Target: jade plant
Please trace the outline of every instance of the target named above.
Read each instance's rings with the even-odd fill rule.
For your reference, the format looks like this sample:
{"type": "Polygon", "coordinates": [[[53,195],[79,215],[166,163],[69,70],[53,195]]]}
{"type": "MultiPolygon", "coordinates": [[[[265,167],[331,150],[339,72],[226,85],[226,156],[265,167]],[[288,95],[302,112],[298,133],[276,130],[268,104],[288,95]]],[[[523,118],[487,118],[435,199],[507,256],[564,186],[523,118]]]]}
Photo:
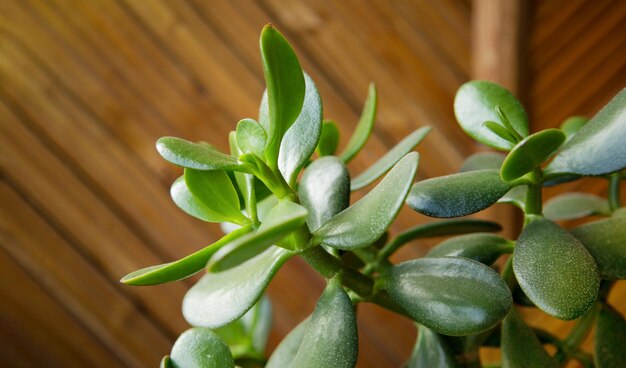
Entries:
{"type": "Polygon", "coordinates": [[[261,100],[258,119],[243,118],[229,135],[230,153],[224,153],[207,143],[168,137],[157,140],[157,150],[165,160],[184,169],[184,174],[173,183],[170,196],[179,208],[202,221],[223,223],[225,237],[175,262],[143,268],[124,277],[121,282],[131,285],[151,285],[173,282],[203,271],[203,275],[181,302],[184,317],[192,327],[180,336],[160,367],[347,367],[355,367],[358,354],[356,307],[361,303],[374,303],[412,320],[419,331],[414,351],[406,360],[407,367],[480,367],[478,350],[483,346],[500,347],[503,367],[558,367],[573,359],[588,367],[626,367],[626,320],[608,304],[608,293],[617,280],[626,278],[626,212],[620,208],[619,190],[626,165],[626,90],[622,91],[590,121],[581,117],[570,118],[559,128],[530,133],[527,114],[518,100],[502,86],[486,81],[471,81],[460,87],[453,106],[460,127],[477,141],[497,151],[476,153],[468,158],[457,173],[414,182],[420,156],[413,151],[431,129],[425,126],[414,131],[367,169],[353,177],[345,166],[360,152],[371,133],[377,110],[377,89],[371,84],[357,128],[343,149],[338,151],[339,131],[335,122],[323,119],[322,102],[313,80],[303,70],[287,40],[269,24],[261,32],[260,47],[267,89],[261,100]],[[283,264],[292,257],[301,257],[328,282],[311,315],[294,328],[268,357],[265,350],[271,318],[270,300],[263,293],[283,264]],[[515,240],[494,234],[502,229],[497,223],[463,217],[498,203],[509,203],[523,212],[523,228],[515,240]],[[603,177],[608,183],[608,199],[586,193],[566,193],[543,203],[541,189],[587,176],[603,177]],[[559,319],[578,321],[564,339],[525,323],[518,306],[533,307],[559,319]],[[415,239],[449,236],[423,257],[395,264],[389,257],[415,239]],[[425,216],[443,218],[390,235],[388,229],[404,204],[425,216]],[[583,351],[579,345],[595,326],[595,355],[583,351]],[[372,185],[384,177],[360,199],[351,205],[351,193],[372,185]],[[558,221],[584,218],[576,228],[564,229],[558,221]]]}

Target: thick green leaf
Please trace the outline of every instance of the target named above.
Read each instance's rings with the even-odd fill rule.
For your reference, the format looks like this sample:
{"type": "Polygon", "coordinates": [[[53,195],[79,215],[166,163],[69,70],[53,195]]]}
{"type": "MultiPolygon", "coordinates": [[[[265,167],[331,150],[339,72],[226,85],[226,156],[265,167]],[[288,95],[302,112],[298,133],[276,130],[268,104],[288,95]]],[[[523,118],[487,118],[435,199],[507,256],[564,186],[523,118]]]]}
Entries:
{"type": "Polygon", "coordinates": [[[585,193],[566,193],[554,197],[545,203],[544,208],[544,213],[545,217],[551,220],[569,220],[576,219],[591,215],[598,214],[606,215],[610,214],[609,204],[607,200],[596,195],[585,193]]]}
{"type": "MultiPolygon", "coordinates": [[[[256,221],[257,217],[256,210],[257,195],[255,187],[255,181],[258,181],[254,175],[240,172],[233,172],[233,174],[237,188],[243,199],[245,206],[247,215],[252,221],[256,221]]],[[[237,143],[237,136],[235,131],[231,131],[229,134],[229,143],[231,155],[239,157],[242,153],[242,152],[237,143]]]]}
{"type": "Polygon", "coordinates": [[[384,271],[379,280],[379,287],[388,292],[392,299],[408,312],[415,321],[428,327],[441,334],[456,336],[475,334],[492,328],[507,314],[512,305],[512,296],[506,284],[493,269],[478,262],[466,258],[456,257],[445,257],[443,258],[422,258],[401,263],[384,271]]]}
{"type": "Polygon", "coordinates": [[[317,150],[318,155],[321,157],[329,155],[334,155],[337,149],[339,141],[340,135],[337,125],[334,121],[330,120],[324,120],[323,123],[320,139],[318,143],[317,150]]]}
{"type": "Polygon", "coordinates": [[[226,221],[240,224],[244,224],[249,221],[241,212],[239,198],[235,189],[228,175],[222,170],[216,170],[204,171],[186,168],[184,171],[184,178],[186,186],[193,196],[204,205],[203,209],[211,211],[212,217],[218,219],[218,223],[226,221]]]}
{"type": "Polygon", "coordinates": [[[456,118],[463,130],[476,140],[491,147],[502,150],[510,150],[515,144],[500,137],[487,128],[483,123],[487,121],[491,121],[506,126],[497,112],[496,107],[500,108],[517,134],[523,137],[528,136],[528,116],[520,103],[509,91],[494,83],[486,81],[470,81],[461,86],[456,95],[454,103],[454,107],[456,118]]]}
{"type": "Polygon", "coordinates": [[[222,153],[208,145],[195,143],[180,138],[172,137],[163,137],[157,140],[156,147],[158,151],[165,160],[176,165],[188,168],[200,170],[245,170],[235,157],[222,153]]]}
{"type": "Polygon", "coordinates": [[[531,328],[527,326],[523,320],[513,308],[502,322],[501,339],[502,363],[502,368],[525,368],[529,367],[544,368],[557,368],[558,364],[554,359],[550,357],[540,341],[531,328]]]}
{"type": "Polygon", "coordinates": [[[614,216],[610,218],[585,224],[570,231],[585,247],[591,254],[597,263],[601,276],[606,279],[626,279],[626,216],[614,216]]]}
{"type": "Polygon", "coordinates": [[[516,144],[507,156],[501,167],[501,176],[503,180],[508,181],[514,180],[530,172],[541,165],[545,161],[562,145],[565,140],[565,136],[559,129],[547,129],[531,135],[516,144]]]}
{"type": "Polygon", "coordinates": [[[566,119],[560,126],[561,131],[566,135],[566,140],[570,140],[589,120],[589,119],[583,116],[573,116],[566,119]]]}
{"type": "Polygon", "coordinates": [[[490,121],[486,121],[482,124],[499,137],[511,143],[516,144],[518,140],[514,133],[510,131],[505,127],[496,122],[490,121]]]}
{"type": "Polygon", "coordinates": [[[175,180],[171,187],[170,192],[171,198],[178,207],[188,214],[201,220],[209,222],[222,222],[224,217],[216,213],[197,198],[189,191],[185,182],[184,175],[175,180]]]}
{"type": "Polygon", "coordinates": [[[216,242],[194,253],[176,261],[164,264],[147,267],[130,273],[120,280],[123,283],[136,286],[143,285],[155,285],[180,280],[190,276],[198,272],[206,267],[207,263],[213,254],[225,245],[249,232],[252,226],[245,226],[226,235],[216,242]]]}
{"type": "Polygon", "coordinates": [[[260,45],[264,74],[267,87],[269,124],[267,131],[268,137],[265,154],[269,167],[277,169],[279,151],[283,137],[287,131],[296,120],[302,108],[305,97],[305,80],[300,64],[293,50],[286,39],[272,25],[268,24],[263,28],[260,39],[260,45]]]}
{"type": "Polygon", "coordinates": [[[300,113],[295,121],[285,134],[280,147],[280,151],[278,159],[278,166],[280,171],[285,179],[291,187],[295,187],[295,183],[299,172],[314,152],[320,138],[322,127],[322,102],[316,86],[310,77],[305,72],[306,90],[303,106],[300,113]]]}
{"type": "Polygon", "coordinates": [[[310,318],[310,316],[296,326],[280,343],[274,351],[266,364],[265,368],[278,368],[291,367],[294,359],[302,343],[304,336],[308,329],[310,318]]]}
{"type": "Polygon", "coordinates": [[[298,192],[301,203],[308,211],[307,223],[310,230],[315,231],[332,217],[345,209],[349,206],[350,192],[350,180],[349,173],[344,164],[340,159],[334,156],[329,156],[317,159],[310,165],[306,169],[299,184],[298,192]]]}
{"type": "Polygon", "coordinates": [[[518,239],[513,256],[513,269],[520,286],[524,292],[535,305],[547,313],[560,319],[569,320],[582,316],[594,303],[598,294],[600,279],[597,266],[593,258],[581,243],[569,233],[553,222],[545,219],[537,219],[526,226],[518,239]]]}
{"type": "Polygon", "coordinates": [[[347,250],[361,248],[370,245],[380,238],[396,217],[405,199],[415,175],[418,166],[419,156],[416,152],[412,152],[403,157],[376,187],[355,204],[333,217],[314,232],[314,243],[322,243],[334,248],[347,250]]]}
{"type": "Polygon", "coordinates": [[[180,368],[223,368],[234,367],[234,360],[227,345],[214,332],[207,328],[197,327],[193,327],[180,335],[172,348],[171,360],[175,367],[180,368]]]}
{"type": "Polygon", "coordinates": [[[623,367],[626,362],[626,349],[623,348],[626,341],[626,320],[616,311],[607,305],[603,305],[596,323],[594,355],[595,363],[597,368],[618,368],[623,367]]]}
{"type": "Polygon", "coordinates": [[[520,185],[515,187],[514,187],[498,200],[497,203],[505,203],[513,205],[519,208],[523,211],[525,211],[525,204],[526,196],[528,188],[526,185],[520,185]]]}
{"type": "Polygon", "coordinates": [[[236,140],[238,148],[242,153],[253,153],[262,158],[267,140],[267,135],[265,131],[258,122],[252,119],[243,119],[237,124],[236,131],[236,140]]]}
{"type": "Polygon", "coordinates": [[[405,138],[390,150],[381,158],[362,173],[352,180],[350,188],[353,191],[360,189],[372,183],[385,173],[403,157],[414,149],[425,137],[431,130],[431,127],[423,127],[416,130],[405,138]]]}
{"type": "Polygon", "coordinates": [[[464,172],[480,170],[489,169],[497,169],[499,170],[506,156],[500,153],[494,152],[478,152],[466,158],[458,172],[464,172]]]}
{"type": "Polygon", "coordinates": [[[599,112],[572,137],[563,147],[546,169],[548,173],[568,173],[584,175],[601,175],[617,171],[626,167],[626,117],[626,88],[620,92],[599,112]]]}
{"type": "Polygon", "coordinates": [[[368,95],[363,108],[361,116],[356,128],[347,145],[339,156],[343,161],[347,163],[353,159],[363,147],[367,141],[372,131],[376,117],[377,111],[377,91],[375,85],[371,83],[368,89],[368,95]]]}
{"type": "Polygon", "coordinates": [[[333,280],[328,285],[318,301],[299,349],[292,363],[292,367],[305,368],[350,368],[355,366],[358,353],[358,339],[356,319],[354,308],[350,299],[339,283],[333,280]]]}
{"type": "Polygon", "coordinates": [[[305,208],[295,203],[285,200],[281,201],[265,215],[261,226],[254,232],[240,237],[221,247],[210,260],[208,266],[208,270],[212,272],[221,272],[237,266],[256,256],[304,224],[307,216],[307,212],[305,208]]]}
{"type": "Polygon", "coordinates": [[[498,170],[479,170],[449,175],[430,179],[418,182],[412,188],[407,199],[408,206],[420,213],[433,217],[447,218],[465,216],[482,210],[492,205],[510,189],[511,185],[502,181],[498,170]]]}
{"type": "Polygon", "coordinates": [[[464,235],[451,238],[439,244],[428,252],[426,257],[439,257],[452,256],[469,258],[487,265],[491,265],[501,255],[507,253],[512,253],[514,247],[513,243],[499,236],[487,233],[477,233],[464,235]]]}
{"type": "Polygon", "coordinates": [[[293,254],[285,249],[273,246],[257,256],[237,266],[223,272],[206,274],[186,294],[183,301],[183,315],[190,325],[214,328],[223,326],[241,317],[255,304],[275,274],[285,261],[293,254]]]}
{"type": "Polygon", "coordinates": [[[455,368],[459,366],[454,357],[454,353],[441,336],[428,328],[424,326],[419,326],[418,331],[418,338],[410,359],[408,364],[408,368],[455,368]]]}
{"type": "Polygon", "coordinates": [[[160,363],[160,368],[175,368],[173,365],[173,364],[169,355],[167,355],[163,357],[160,363]]]}
{"type": "Polygon", "coordinates": [[[271,326],[271,304],[267,296],[263,296],[250,310],[240,318],[224,326],[214,330],[214,331],[229,347],[235,359],[246,358],[255,358],[264,356],[265,349],[271,326]]]}

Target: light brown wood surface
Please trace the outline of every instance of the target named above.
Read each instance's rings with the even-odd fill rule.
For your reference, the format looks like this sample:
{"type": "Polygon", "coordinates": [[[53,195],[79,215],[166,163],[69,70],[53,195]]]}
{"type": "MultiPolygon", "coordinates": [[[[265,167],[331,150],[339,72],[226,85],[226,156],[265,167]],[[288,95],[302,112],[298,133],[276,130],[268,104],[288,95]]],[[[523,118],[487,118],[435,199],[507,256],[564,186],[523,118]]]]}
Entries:
{"type": "MultiPolygon", "coordinates": [[[[255,117],[264,84],[258,49],[258,35],[263,25],[271,21],[291,41],[305,70],[314,78],[323,98],[325,116],[339,121],[344,145],[358,119],[369,82],[376,82],[380,99],[378,122],[364,152],[350,164],[351,173],[359,173],[408,133],[427,124],[436,128],[420,146],[419,179],[456,172],[464,157],[478,148],[455,124],[451,105],[457,88],[473,76],[472,61],[478,52],[472,45],[472,2],[467,0],[319,1],[281,0],[244,1],[216,0],[1,0],[0,5],[0,293],[0,367],[155,367],[179,334],[187,328],[180,311],[181,299],[192,280],[147,289],[120,285],[118,279],[134,269],[176,259],[220,238],[220,227],[191,218],[178,210],[169,197],[169,185],[182,171],[160,159],[153,142],[162,135],[207,141],[226,151],[228,133],[240,118],[255,117]]],[[[571,114],[591,115],[626,83],[626,3],[615,1],[531,1],[527,33],[528,49],[509,62],[528,66],[522,97],[527,102],[534,130],[557,125],[571,114]]],[[[399,367],[407,359],[416,333],[411,323],[373,305],[359,307],[360,367],[399,367]]],[[[274,326],[270,341],[270,349],[312,309],[325,282],[299,258],[287,263],[268,290],[274,304],[274,326]]],[[[404,208],[393,232],[431,220],[404,208]]],[[[402,249],[396,260],[423,255],[434,242],[424,242],[402,249]]],[[[532,321],[563,335],[570,325],[539,316],[532,321]]],[[[597,193],[607,190],[603,182],[589,181],[574,185],[597,193]]],[[[625,287],[621,284],[611,299],[624,313],[625,287]]]]}

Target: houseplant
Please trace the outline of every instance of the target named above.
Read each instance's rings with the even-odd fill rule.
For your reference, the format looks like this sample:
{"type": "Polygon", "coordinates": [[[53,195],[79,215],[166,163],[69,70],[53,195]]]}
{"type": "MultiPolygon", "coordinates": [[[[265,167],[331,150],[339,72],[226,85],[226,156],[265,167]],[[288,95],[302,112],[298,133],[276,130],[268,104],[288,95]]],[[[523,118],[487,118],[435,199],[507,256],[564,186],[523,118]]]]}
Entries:
{"type": "Polygon", "coordinates": [[[230,154],[222,153],[207,143],[195,143],[172,137],[159,138],[156,147],[165,160],[184,168],[184,174],[172,184],[171,197],[182,210],[204,221],[224,223],[228,234],[215,243],[180,260],[135,271],[121,280],[128,285],[149,285],[177,281],[206,269],[206,273],[183,300],[183,316],[194,327],[183,333],[161,363],[162,367],[226,367],[230,366],[305,367],[354,367],[358,356],[355,304],[372,302],[414,320],[420,333],[408,367],[479,367],[478,349],[482,346],[501,346],[503,367],[555,367],[575,358],[586,366],[611,367],[625,364],[626,321],[606,303],[613,281],[626,277],[626,211],[620,209],[619,187],[626,161],[626,91],[622,91],[590,121],[579,117],[568,120],[559,128],[529,134],[528,119],[522,106],[506,89],[484,80],[463,84],[455,99],[455,113],[461,128],[477,141],[502,152],[477,153],[466,160],[459,173],[413,183],[420,155],[412,151],[431,129],[423,126],[412,133],[365,171],[352,179],[345,166],[363,147],[372,129],[377,109],[376,88],[371,85],[358,126],[343,151],[337,152],[339,133],[334,121],[323,120],[321,99],[311,78],[303,72],[291,46],[270,24],[261,33],[260,46],[267,89],[261,101],[258,120],[242,119],[229,137],[230,154]],[[266,360],[264,348],[269,328],[269,302],[262,293],[283,263],[296,255],[304,259],[328,281],[311,316],[298,325],[266,360]],[[392,237],[387,231],[403,204],[424,215],[439,218],[458,218],[483,210],[498,202],[513,204],[524,213],[524,227],[517,239],[511,240],[492,234],[502,228],[493,222],[470,219],[439,220],[411,228],[392,237]],[[541,188],[586,176],[602,176],[609,182],[609,200],[581,193],[567,193],[543,204],[541,188]],[[557,318],[578,321],[565,340],[528,326],[515,310],[514,304],[531,305],[557,318]],[[393,264],[388,258],[412,239],[456,234],[431,250],[424,258],[393,264]],[[603,216],[568,231],[553,221],[590,216],[603,216]],[[578,346],[595,325],[595,356],[584,353],[578,346]],[[370,185],[384,175],[383,179],[360,200],[350,206],[350,192],[370,185]],[[493,266],[496,259],[509,255],[503,267],[493,266]],[[557,353],[549,355],[543,344],[553,345],[557,353]]]}

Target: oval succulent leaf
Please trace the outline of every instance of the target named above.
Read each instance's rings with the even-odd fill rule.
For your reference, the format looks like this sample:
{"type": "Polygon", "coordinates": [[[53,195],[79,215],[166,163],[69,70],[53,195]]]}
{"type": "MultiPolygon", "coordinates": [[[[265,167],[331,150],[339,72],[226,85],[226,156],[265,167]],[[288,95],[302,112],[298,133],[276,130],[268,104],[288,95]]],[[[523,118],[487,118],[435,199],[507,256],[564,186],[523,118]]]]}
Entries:
{"type": "Polygon", "coordinates": [[[569,220],[576,219],[595,214],[608,215],[610,212],[608,201],[605,199],[596,195],[585,193],[566,193],[555,197],[547,201],[544,206],[544,213],[545,217],[551,220],[569,220]]]}
{"type": "Polygon", "coordinates": [[[626,349],[624,349],[624,343],[626,340],[626,320],[616,311],[607,305],[603,305],[596,323],[594,356],[596,367],[601,368],[608,368],[621,367],[626,361],[626,349]]]}
{"type": "Polygon", "coordinates": [[[322,225],[335,215],[347,208],[349,204],[350,194],[350,179],[348,171],[343,162],[339,158],[332,156],[317,159],[311,163],[305,171],[299,184],[298,191],[300,200],[302,204],[308,211],[307,223],[310,230],[315,231],[322,225]]]}
{"type": "Polygon", "coordinates": [[[538,219],[527,225],[518,239],[513,256],[513,269],[520,286],[524,292],[535,305],[547,313],[560,319],[569,320],[582,316],[594,303],[598,294],[600,279],[597,266],[593,258],[581,243],[569,233],[553,222],[545,219],[538,219]]]}
{"type": "Polygon", "coordinates": [[[272,317],[271,314],[271,304],[267,296],[263,296],[250,310],[240,318],[224,326],[214,330],[214,331],[229,347],[235,359],[246,358],[251,358],[263,356],[270,330],[272,317]]]}
{"type": "Polygon", "coordinates": [[[363,147],[367,141],[372,131],[376,117],[377,111],[377,91],[375,85],[371,83],[368,89],[368,95],[364,105],[360,119],[355,130],[348,143],[341,154],[339,156],[343,161],[347,163],[353,159],[363,147]]]}
{"type": "Polygon", "coordinates": [[[223,326],[241,317],[255,304],[275,274],[285,261],[291,257],[292,253],[284,249],[276,247],[270,247],[266,251],[236,267],[230,269],[223,272],[206,274],[188,291],[183,300],[183,315],[190,325],[214,328],[223,326]]]}
{"type": "Polygon", "coordinates": [[[307,329],[299,349],[290,366],[301,368],[350,368],[355,367],[358,353],[358,338],[355,312],[351,301],[347,294],[336,280],[331,280],[318,301],[312,316],[307,325],[307,329]]]}
{"type": "Polygon", "coordinates": [[[305,80],[300,64],[293,50],[286,39],[271,25],[266,25],[261,32],[260,45],[264,74],[267,87],[267,95],[269,122],[267,131],[268,137],[265,154],[268,164],[271,168],[277,168],[280,145],[284,135],[297,118],[302,108],[305,95],[305,80]]]}
{"type": "Polygon", "coordinates": [[[308,329],[308,325],[310,320],[310,316],[296,326],[280,343],[276,348],[270,357],[265,367],[266,368],[277,368],[292,367],[292,363],[302,343],[304,336],[308,329]]]}
{"type": "Polygon", "coordinates": [[[250,259],[256,256],[304,224],[307,214],[306,209],[299,205],[289,201],[284,200],[279,202],[276,206],[269,211],[260,227],[254,232],[242,236],[221,247],[210,260],[208,266],[209,271],[214,272],[221,272],[237,266],[250,259]]]}
{"type": "Polygon", "coordinates": [[[561,131],[566,135],[566,140],[570,140],[589,120],[589,119],[583,116],[574,116],[566,119],[560,126],[561,131]]]}
{"type": "Polygon", "coordinates": [[[612,218],[591,222],[578,227],[571,230],[572,235],[580,241],[591,254],[597,263],[601,276],[606,279],[626,279],[626,216],[614,216],[612,218]]]}
{"type": "Polygon", "coordinates": [[[419,326],[418,331],[418,338],[410,359],[408,364],[408,368],[420,368],[424,367],[435,368],[455,368],[459,366],[454,357],[454,353],[441,336],[424,326],[419,326]]]}
{"type": "Polygon", "coordinates": [[[528,367],[530,362],[532,362],[532,367],[555,368],[559,366],[555,360],[549,355],[531,328],[525,324],[523,320],[513,308],[502,322],[501,336],[502,368],[517,368],[528,367]]]}
{"type": "Polygon", "coordinates": [[[494,152],[478,152],[466,158],[458,172],[464,172],[480,170],[489,169],[497,169],[499,170],[506,156],[500,153],[494,152]]]}
{"type": "Polygon", "coordinates": [[[520,185],[514,187],[498,200],[497,203],[503,203],[510,204],[519,208],[523,211],[525,211],[525,201],[528,188],[526,185],[520,185]]]}
{"type": "Polygon", "coordinates": [[[170,356],[172,362],[175,367],[186,368],[223,368],[234,367],[234,361],[228,346],[214,332],[207,328],[198,327],[194,327],[181,334],[173,346],[170,356]]]}
{"type": "Polygon", "coordinates": [[[245,226],[226,235],[216,242],[196,252],[176,261],[164,264],[147,267],[133,272],[127,275],[120,280],[123,283],[130,285],[155,285],[180,280],[190,276],[200,271],[205,268],[211,256],[223,246],[247,233],[251,230],[251,226],[245,226]]]}
{"type": "Polygon", "coordinates": [[[478,262],[466,258],[454,257],[424,258],[401,263],[384,271],[379,280],[379,287],[388,292],[392,299],[408,312],[415,321],[426,326],[439,333],[454,336],[475,334],[493,328],[507,313],[512,305],[512,296],[506,284],[493,269],[478,262]]]}
{"type": "Polygon", "coordinates": [[[228,175],[222,170],[216,170],[204,171],[186,168],[184,172],[185,184],[192,195],[204,205],[204,209],[208,209],[212,211],[212,216],[220,222],[228,221],[239,224],[248,223],[248,219],[240,212],[240,204],[238,195],[228,175]]]}
{"type": "Polygon", "coordinates": [[[267,140],[267,135],[266,133],[259,123],[252,119],[243,119],[237,124],[236,131],[236,140],[238,149],[243,153],[253,153],[262,158],[267,140]]]}
{"type": "Polygon", "coordinates": [[[280,171],[285,179],[291,187],[295,187],[295,183],[299,172],[314,152],[319,142],[322,128],[322,101],[313,80],[305,73],[306,90],[304,100],[301,111],[294,123],[287,131],[284,136],[280,146],[280,151],[278,159],[278,166],[280,171]]]}
{"type": "Polygon", "coordinates": [[[173,365],[173,364],[169,355],[167,355],[163,357],[160,363],[160,368],[175,368],[173,365]]]}
{"type": "Polygon", "coordinates": [[[439,244],[428,252],[426,256],[432,258],[450,256],[462,257],[469,258],[487,265],[491,265],[499,257],[503,254],[512,253],[514,247],[513,243],[499,236],[487,233],[476,233],[453,237],[439,244]]]}
{"type": "Polygon", "coordinates": [[[161,156],[167,161],[173,164],[187,168],[202,170],[245,170],[235,157],[223,153],[208,145],[190,142],[181,138],[171,137],[163,137],[157,140],[156,147],[161,156]]]}
{"type": "Polygon", "coordinates": [[[350,190],[354,191],[362,188],[370,184],[379,178],[399,161],[403,157],[414,149],[426,136],[432,129],[429,127],[423,127],[416,130],[405,138],[371,166],[351,181],[350,190]]]}
{"type": "Polygon", "coordinates": [[[499,137],[511,143],[516,144],[518,140],[514,133],[510,131],[505,127],[495,122],[491,121],[485,121],[483,124],[486,128],[490,130],[499,137]]]}
{"type": "Polygon", "coordinates": [[[209,222],[222,222],[224,217],[216,213],[197,198],[190,192],[185,182],[184,175],[175,180],[170,189],[170,194],[173,201],[176,205],[186,213],[201,220],[209,222]]]}
{"type": "Polygon", "coordinates": [[[418,182],[412,188],[407,199],[408,206],[418,212],[433,217],[447,218],[465,216],[482,210],[492,205],[510,189],[511,185],[502,181],[498,170],[477,170],[434,178],[418,182]]]}
{"type": "Polygon", "coordinates": [[[314,232],[314,243],[321,243],[335,248],[348,250],[360,248],[370,245],[380,238],[397,215],[405,199],[415,175],[419,159],[418,153],[412,152],[403,157],[375,188],[355,204],[336,215],[314,232]]]}
{"type": "Polygon", "coordinates": [[[562,145],[565,140],[565,136],[559,129],[547,129],[531,135],[516,144],[507,156],[501,167],[501,178],[506,181],[511,181],[520,177],[540,166],[545,161],[562,145]]]}
{"type": "Polygon", "coordinates": [[[471,81],[461,86],[456,95],[454,103],[454,109],[456,118],[463,130],[476,140],[488,146],[502,150],[510,150],[515,144],[500,137],[487,128],[483,123],[487,121],[495,122],[502,126],[506,126],[496,110],[496,106],[500,108],[517,134],[523,137],[528,136],[528,117],[520,102],[506,89],[494,83],[486,81],[471,81]]]}
{"type": "Polygon", "coordinates": [[[330,155],[334,155],[337,149],[339,141],[340,135],[337,125],[334,121],[330,120],[324,120],[323,122],[321,134],[320,139],[318,143],[317,150],[318,155],[321,157],[330,155]]]}
{"type": "Polygon", "coordinates": [[[583,175],[601,175],[617,171],[626,167],[626,145],[622,143],[626,141],[626,88],[620,92],[586,124],[567,142],[546,169],[547,173],[567,173],[583,175]]]}

